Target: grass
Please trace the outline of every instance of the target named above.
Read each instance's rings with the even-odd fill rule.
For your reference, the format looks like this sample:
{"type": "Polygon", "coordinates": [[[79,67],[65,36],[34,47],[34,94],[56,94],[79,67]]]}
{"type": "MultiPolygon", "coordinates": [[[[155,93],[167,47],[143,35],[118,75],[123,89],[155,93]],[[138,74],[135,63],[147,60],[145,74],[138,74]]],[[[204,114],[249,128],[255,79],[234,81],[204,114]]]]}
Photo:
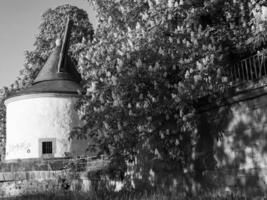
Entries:
{"type": "Polygon", "coordinates": [[[19,197],[11,198],[11,200],[249,200],[251,199],[256,200],[263,199],[261,200],[267,199],[267,194],[260,197],[250,197],[240,194],[229,194],[209,193],[205,193],[197,195],[193,197],[182,197],[181,195],[173,193],[174,194],[166,194],[159,192],[150,193],[146,192],[142,193],[128,192],[105,193],[98,194],[94,193],[86,193],[88,194],[83,193],[67,192],[60,193],[49,193],[33,195],[26,195],[19,197]]]}

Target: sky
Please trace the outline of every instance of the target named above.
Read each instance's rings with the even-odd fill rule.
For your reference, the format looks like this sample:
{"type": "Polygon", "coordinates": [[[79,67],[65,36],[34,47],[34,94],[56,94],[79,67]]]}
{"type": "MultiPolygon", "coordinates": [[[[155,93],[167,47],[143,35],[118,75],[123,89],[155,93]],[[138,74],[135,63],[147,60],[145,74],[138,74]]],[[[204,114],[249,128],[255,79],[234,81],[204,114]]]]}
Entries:
{"type": "Polygon", "coordinates": [[[0,88],[4,86],[8,86],[13,83],[16,78],[19,74],[19,72],[23,67],[25,55],[25,50],[33,50],[33,45],[35,38],[38,33],[38,28],[41,22],[41,16],[44,12],[50,8],[54,8],[61,5],[68,4],[76,6],[87,11],[89,19],[95,29],[97,23],[95,11],[91,8],[87,0],[0,0],[0,88]]]}

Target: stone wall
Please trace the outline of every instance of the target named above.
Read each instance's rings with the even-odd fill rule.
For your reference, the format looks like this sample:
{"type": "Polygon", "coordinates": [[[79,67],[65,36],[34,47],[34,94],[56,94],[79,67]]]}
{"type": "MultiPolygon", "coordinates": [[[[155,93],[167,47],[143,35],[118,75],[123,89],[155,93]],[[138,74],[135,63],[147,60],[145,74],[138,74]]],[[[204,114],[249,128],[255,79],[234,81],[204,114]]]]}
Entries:
{"type": "Polygon", "coordinates": [[[267,86],[261,86],[263,87],[251,88],[235,94],[226,98],[217,105],[206,105],[206,111],[202,106],[201,118],[204,119],[199,128],[201,136],[199,148],[203,155],[199,158],[202,162],[200,163],[201,167],[198,166],[201,170],[202,181],[207,183],[207,185],[212,186],[239,188],[249,189],[253,188],[256,190],[267,191],[266,187],[267,183],[267,86]],[[217,140],[213,136],[218,134],[215,124],[222,127],[222,137],[217,140]],[[207,165],[214,162],[214,165],[210,167],[207,165]],[[206,155],[207,159],[205,163],[203,161],[206,155]]]}
{"type": "Polygon", "coordinates": [[[86,192],[91,189],[91,181],[85,176],[81,174],[72,179],[68,178],[69,174],[65,171],[32,171],[28,172],[14,172],[0,173],[0,197],[5,197],[19,196],[29,194],[44,193],[48,192],[50,193],[62,191],[62,192],[70,190],[75,191],[79,191],[86,192]]]}
{"type": "Polygon", "coordinates": [[[102,170],[107,166],[108,162],[106,159],[93,159],[89,160],[85,158],[80,159],[54,159],[42,160],[38,159],[22,160],[15,162],[1,163],[0,168],[0,197],[6,197],[19,196],[29,194],[34,194],[50,192],[50,193],[57,192],[65,192],[71,190],[71,191],[86,192],[90,191],[92,188],[91,182],[96,180],[91,179],[91,174],[100,170],[102,170]]]}

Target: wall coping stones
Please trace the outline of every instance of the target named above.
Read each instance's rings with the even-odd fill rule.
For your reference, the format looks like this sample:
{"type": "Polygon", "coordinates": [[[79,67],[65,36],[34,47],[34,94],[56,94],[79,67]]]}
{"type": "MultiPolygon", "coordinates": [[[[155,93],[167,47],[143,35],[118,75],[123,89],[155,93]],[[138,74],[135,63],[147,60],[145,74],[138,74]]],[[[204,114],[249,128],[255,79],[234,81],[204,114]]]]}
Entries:
{"type": "Polygon", "coordinates": [[[8,172],[27,171],[53,171],[64,170],[69,169],[75,167],[76,170],[81,171],[91,171],[101,169],[107,165],[108,163],[108,159],[104,158],[94,157],[84,157],[82,158],[58,158],[42,159],[38,158],[34,159],[28,159],[16,160],[5,162],[0,163],[0,172],[4,172],[4,173],[8,172]]]}
{"type": "Polygon", "coordinates": [[[0,172],[0,182],[18,181],[21,180],[40,180],[51,179],[55,179],[59,177],[60,176],[66,175],[67,172],[62,170],[57,170],[59,171],[27,171],[7,172],[0,172]]]}
{"type": "Polygon", "coordinates": [[[261,85],[259,85],[255,84],[254,86],[246,87],[245,89],[239,90],[235,88],[236,89],[228,89],[233,91],[226,93],[224,97],[216,99],[217,100],[212,100],[207,97],[202,98],[202,100],[200,100],[200,102],[197,107],[198,111],[199,114],[205,112],[209,111],[234,104],[241,102],[252,100],[259,97],[267,95],[267,84],[265,83],[261,85]]]}

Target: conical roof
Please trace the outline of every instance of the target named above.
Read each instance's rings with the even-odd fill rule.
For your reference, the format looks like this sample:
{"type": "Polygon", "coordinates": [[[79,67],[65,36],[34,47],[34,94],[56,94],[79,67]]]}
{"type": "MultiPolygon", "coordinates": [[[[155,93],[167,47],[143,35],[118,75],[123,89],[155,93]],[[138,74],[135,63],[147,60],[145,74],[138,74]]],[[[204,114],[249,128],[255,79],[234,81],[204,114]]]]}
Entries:
{"type": "Polygon", "coordinates": [[[82,81],[80,75],[77,71],[73,63],[68,55],[64,54],[62,60],[66,61],[61,65],[60,69],[58,68],[60,59],[61,46],[57,46],[53,51],[49,57],[45,64],[40,71],[34,81],[34,84],[44,81],[63,80],[68,80],[78,82],[82,81]]]}
{"type": "Polygon", "coordinates": [[[78,94],[78,92],[81,88],[80,82],[82,78],[76,69],[74,64],[71,59],[67,54],[67,49],[70,30],[70,21],[68,20],[64,37],[63,45],[57,45],[54,49],[35,79],[32,86],[28,87],[11,96],[25,95],[23,94],[46,93],[67,93],[78,94]]]}

